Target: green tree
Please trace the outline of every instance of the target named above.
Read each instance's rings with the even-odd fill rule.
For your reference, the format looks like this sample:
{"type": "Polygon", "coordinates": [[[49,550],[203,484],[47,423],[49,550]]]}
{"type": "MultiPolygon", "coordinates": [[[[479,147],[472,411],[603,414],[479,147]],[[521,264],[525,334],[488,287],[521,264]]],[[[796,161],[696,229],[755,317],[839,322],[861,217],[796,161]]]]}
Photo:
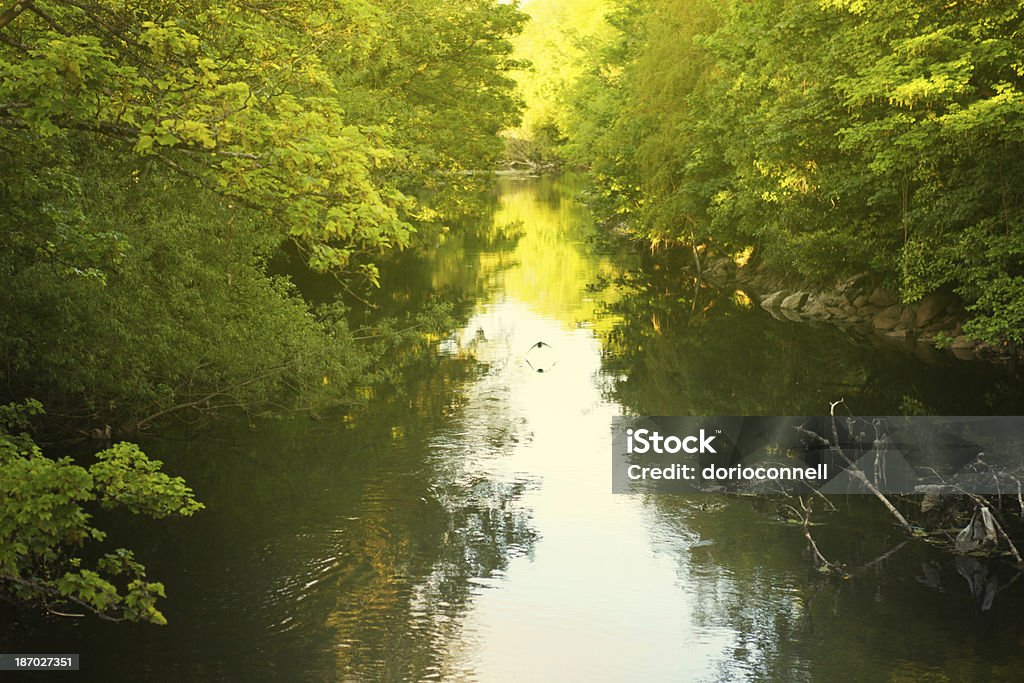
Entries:
{"type": "Polygon", "coordinates": [[[849,0],[740,2],[732,0],[664,0],[642,5],[624,1],[610,16],[619,28],[614,47],[592,50],[590,74],[575,96],[576,124],[568,146],[594,168],[603,212],[643,239],[695,249],[703,245],[734,251],[751,245],[769,266],[796,279],[821,284],[869,268],[910,301],[943,287],[959,292],[973,315],[964,330],[982,340],[1023,339],[1021,235],[1024,199],[1016,181],[1022,174],[1024,79],[1021,42],[1024,14],[1019,3],[1004,0],[990,3],[864,2],[849,0]]]}
{"type": "Polygon", "coordinates": [[[461,207],[460,192],[477,180],[465,170],[487,166],[502,150],[496,132],[516,121],[518,105],[509,76],[511,43],[523,17],[514,6],[486,0],[449,3],[283,0],[254,6],[202,1],[185,3],[38,0],[11,6],[0,23],[0,215],[6,227],[0,235],[0,372],[7,397],[37,396],[66,421],[137,427],[175,411],[238,407],[254,412],[294,407],[291,398],[300,393],[310,402],[345,400],[344,389],[368,370],[376,352],[353,338],[343,305],[314,308],[270,264],[288,240],[312,268],[337,274],[339,293],[378,283],[378,262],[414,241],[417,227],[428,238],[461,207]]]}
{"type": "Polygon", "coordinates": [[[548,161],[564,155],[561,147],[567,140],[567,134],[572,125],[571,119],[572,109],[566,105],[574,88],[589,67],[589,57],[595,46],[603,44],[613,36],[612,29],[605,19],[609,6],[605,0],[579,0],[567,3],[554,0],[532,0],[525,8],[531,19],[514,41],[515,55],[522,60],[522,69],[515,74],[525,105],[523,120],[520,126],[505,133],[512,140],[526,141],[538,161],[548,161]]]}
{"type": "MultiPolygon", "coordinates": [[[[350,306],[379,281],[378,265],[408,245],[428,243],[466,205],[461,193],[481,181],[468,170],[487,168],[503,149],[497,131],[517,123],[519,102],[513,90],[510,40],[524,20],[515,5],[492,0],[459,0],[440,4],[423,0],[271,0],[254,4],[216,1],[13,0],[0,4],[0,401],[39,397],[49,407],[47,427],[82,433],[111,424],[114,434],[130,433],[171,417],[194,419],[230,409],[266,415],[356,401],[361,388],[392,379],[394,366],[416,356],[451,318],[446,307],[432,306],[352,328],[350,306]],[[303,298],[281,262],[294,253],[310,269],[336,277],[330,293],[315,305],[303,298]]],[[[3,429],[0,438],[0,579],[4,593],[53,606],[71,602],[108,618],[162,621],[153,604],[164,591],[125,550],[117,550],[91,565],[76,554],[84,542],[104,537],[88,520],[87,504],[115,505],[158,518],[199,509],[185,483],[165,475],[135,447],[121,443],[101,453],[90,467],[44,456],[31,438],[3,429]]]]}
{"type": "Polygon", "coordinates": [[[80,608],[112,621],[143,621],[163,625],[167,621],[155,605],[158,598],[166,597],[163,584],[147,580],[145,568],[128,549],[118,548],[89,561],[93,553],[84,553],[85,546],[106,540],[106,533],[92,525],[87,506],[93,504],[160,519],[173,515],[188,516],[203,508],[181,478],[171,477],[161,471],[162,462],[148,459],[134,444],[120,443],[97,454],[95,463],[87,468],[74,464],[71,458],[45,458],[27,433],[11,431],[27,428],[30,416],[41,412],[41,405],[32,401],[0,407],[0,538],[0,593],[20,601],[42,604],[52,613],[67,614],[62,610],[80,608]]]}

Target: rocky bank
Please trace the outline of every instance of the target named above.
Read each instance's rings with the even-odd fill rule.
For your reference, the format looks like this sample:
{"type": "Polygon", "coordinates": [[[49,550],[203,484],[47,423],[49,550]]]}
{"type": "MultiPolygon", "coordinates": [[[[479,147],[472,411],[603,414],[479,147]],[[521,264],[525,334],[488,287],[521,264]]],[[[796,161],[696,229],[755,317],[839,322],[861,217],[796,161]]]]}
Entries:
{"type": "Polygon", "coordinates": [[[927,355],[939,346],[947,348],[955,356],[962,359],[981,358],[1010,361],[1013,351],[973,341],[964,336],[962,326],[967,316],[963,303],[954,292],[942,290],[931,293],[915,303],[901,303],[897,295],[879,284],[868,272],[855,275],[824,291],[786,287],[779,278],[758,267],[738,266],[730,257],[707,258],[702,275],[706,280],[718,284],[733,284],[740,287],[774,317],[798,322],[822,321],[891,342],[921,345],[920,352],[927,355]]]}

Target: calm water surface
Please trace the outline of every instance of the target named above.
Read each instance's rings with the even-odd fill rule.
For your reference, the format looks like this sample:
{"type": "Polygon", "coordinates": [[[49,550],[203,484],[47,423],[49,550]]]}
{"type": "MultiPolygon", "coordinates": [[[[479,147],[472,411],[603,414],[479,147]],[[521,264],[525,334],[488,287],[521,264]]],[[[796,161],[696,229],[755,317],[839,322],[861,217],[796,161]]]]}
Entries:
{"type": "Polygon", "coordinates": [[[996,369],[909,347],[882,346],[828,328],[774,321],[739,291],[698,288],[677,269],[599,245],[588,213],[573,199],[583,188],[575,179],[500,179],[486,220],[449,234],[431,255],[409,255],[386,279],[407,303],[429,291],[461,303],[464,326],[438,343],[437,357],[410,369],[397,388],[376,397],[366,415],[224,425],[190,438],[150,438],[145,448],[188,479],[208,508],[193,519],[148,525],[110,519],[113,530],[168,587],[167,628],[41,617],[29,611],[0,610],[0,652],[81,652],[82,677],[97,680],[238,680],[355,681],[372,680],[577,681],[1024,680],[1024,582],[1003,565],[974,566],[901,537],[871,501],[854,496],[815,530],[824,554],[854,569],[852,579],[836,583],[815,574],[799,531],[779,521],[774,502],[716,498],[616,496],[610,493],[609,425],[615,414],[816,414],[840,396],[859,414],[988,414],[1020,411],[1018,387],[996,369]],[[984,591],[997,593],[983,610],[984,591]]]}

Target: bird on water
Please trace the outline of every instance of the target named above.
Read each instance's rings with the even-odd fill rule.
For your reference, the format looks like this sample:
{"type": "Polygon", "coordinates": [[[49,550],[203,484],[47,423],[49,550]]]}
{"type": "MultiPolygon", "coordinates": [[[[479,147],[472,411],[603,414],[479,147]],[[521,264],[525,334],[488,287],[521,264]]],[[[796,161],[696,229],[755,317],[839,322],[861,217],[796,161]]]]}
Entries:
{"type": "Polygon", "coordinates": [[[531,346],[525,357],[527,364],[534,370],[539,373],[543,373],[551,369],[555,365],[556,360],[553,348],[544,341],[538,341],[531,346]]]}

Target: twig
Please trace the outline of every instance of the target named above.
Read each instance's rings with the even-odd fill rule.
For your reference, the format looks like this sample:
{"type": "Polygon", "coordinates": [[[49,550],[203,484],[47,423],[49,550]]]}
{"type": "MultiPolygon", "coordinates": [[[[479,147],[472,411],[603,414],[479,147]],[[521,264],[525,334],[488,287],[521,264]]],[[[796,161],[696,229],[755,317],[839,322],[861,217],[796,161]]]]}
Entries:
{"type": "Polygon", "coordinates": [[[904,539],[902,542],[881,555],[859,567],[855,572],[860,572],[882,562],[892,556],[910,542],[910,539],[904,539]]]}
{"type": "Polygon", "coordinates": [[[816,433],[799,426],[795,427],[798,431],[816,439],[838,454],[847,465],[847,471],[879,500],[883,505],[905,530],[909,535],[914,535],[913,528],[907,520],[888,499],[864,474],[845,453],[841,448],[835,416],[835,407],[845,402],[843,398],[838,401],[830,403],[830,411],[833,443],[816,433]]]}
{"type": "Polygon", "coordinates": [[[831,573],[841,576],[845,576],[846,572],[842,566],[828,561],[820,551],[810,532],[810,520],[812,509],[812,502],[805,503],[802,497],[797,498],[804,512],[801,516],[803,533],[808,542],[818,564],[824,567],[831,573]]]}

